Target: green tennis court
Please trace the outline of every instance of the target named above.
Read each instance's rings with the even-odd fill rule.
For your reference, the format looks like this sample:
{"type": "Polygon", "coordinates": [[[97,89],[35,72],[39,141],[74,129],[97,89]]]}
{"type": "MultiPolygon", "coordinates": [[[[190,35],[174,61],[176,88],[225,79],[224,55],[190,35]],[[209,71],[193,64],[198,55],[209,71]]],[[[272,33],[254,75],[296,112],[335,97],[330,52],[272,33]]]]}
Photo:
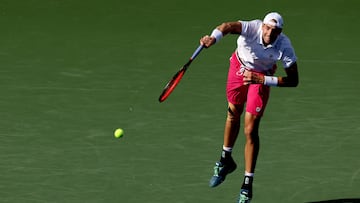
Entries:
{"type": "MultiPolygon", "coordinates": [[[[203,51],[193,63],[177,88],[164,103],[158,103],[158,97],[167,81],[189,58],[198,45],[200,37],[211,32],[215,26],[224,21],[260,19],[268,12],[276,10],[283,15],[285,22],[284,32],[289,36],[299,59],[300,85],[296,88],[274,88],[260,128],[261,147],[255,179],[253,203],[273,203],[344,202],[340,199],[353,199],[346,202],[360,202],[360,106],[360,68],[358,33],[360,0],[348,0],[289,1],[281,0],[251,1],[199,1],[181,0],[167,1],[123,0],[91,1],[49,0],[0,0],[0,55],[1,59],[0,80],[1,97],[0,102],[0,203],[37,203],[48,202],[71,203],[166,203],[220,203],[235,202],[242,182],[243,170],[243,139],[238,140],[234,155],[239,167],[222,185],[216,188],[208,188],[208,182],[213,172],[212,167],[219,157],[226,112],[225,84],[230,54],[235,48],[236,36],[228,36],[215,46],[203,51]],[[116,128],[124,128],[125,136],[116,140],[112,134],[116,128]]],[[[280,68],[277,75],[285,74],[280,68]]]]}

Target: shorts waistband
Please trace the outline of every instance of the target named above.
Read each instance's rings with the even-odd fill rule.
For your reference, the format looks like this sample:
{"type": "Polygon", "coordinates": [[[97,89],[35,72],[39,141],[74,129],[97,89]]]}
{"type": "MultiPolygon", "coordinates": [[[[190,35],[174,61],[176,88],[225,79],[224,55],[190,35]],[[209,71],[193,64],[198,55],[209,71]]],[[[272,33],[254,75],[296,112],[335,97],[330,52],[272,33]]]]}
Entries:
{"type": "Polygon", "coordinates": [[[238,54],[238,52],[236,49],[235,52],[236,57],[242,66],[246,67],[245,63],[243,61],[238,54]]]}

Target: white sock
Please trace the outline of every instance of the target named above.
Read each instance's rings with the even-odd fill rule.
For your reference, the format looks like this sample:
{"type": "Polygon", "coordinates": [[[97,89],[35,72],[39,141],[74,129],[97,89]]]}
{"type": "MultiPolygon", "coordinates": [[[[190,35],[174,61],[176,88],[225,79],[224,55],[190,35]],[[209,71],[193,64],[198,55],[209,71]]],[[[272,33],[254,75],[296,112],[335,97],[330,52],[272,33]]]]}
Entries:
{"type": "Polygon", "coordinates": [[[223,150],[228,152],[232,152],[232,149],[234,148],[230,147],[227,147],[223,146],[223,150]]]}
{"type": "Polygon", "coordinates": [[[250,177],[254,177],[254,173],[250,173],[245,171],[245,174],[243,175],[250,177]]]}

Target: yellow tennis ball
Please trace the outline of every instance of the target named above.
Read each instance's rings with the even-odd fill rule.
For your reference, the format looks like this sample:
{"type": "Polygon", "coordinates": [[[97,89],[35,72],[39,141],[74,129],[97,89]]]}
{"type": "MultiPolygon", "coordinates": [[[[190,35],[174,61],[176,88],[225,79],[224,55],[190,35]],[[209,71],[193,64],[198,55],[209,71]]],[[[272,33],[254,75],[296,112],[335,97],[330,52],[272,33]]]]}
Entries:
{"type": "Polygon", "coordinates": [[[115,130],[114,135],[116,138],[121,138],[124,134],[124,133],[123,129],[119,128],[115,130]]]}

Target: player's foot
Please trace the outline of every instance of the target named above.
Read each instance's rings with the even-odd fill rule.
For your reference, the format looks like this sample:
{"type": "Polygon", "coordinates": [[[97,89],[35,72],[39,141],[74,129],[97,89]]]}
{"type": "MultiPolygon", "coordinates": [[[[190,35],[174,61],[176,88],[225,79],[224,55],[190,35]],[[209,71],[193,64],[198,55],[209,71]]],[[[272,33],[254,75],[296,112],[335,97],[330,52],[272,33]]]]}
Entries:
{"type": "Polygon", "coordinates": [[[232,159],[225,164],[221,162],[216,162],[216,163],[214,167],[214,174],[210,180],[209,185],[211,187],[215,187],[222,183],[225,179],[226,175],[232,172],[236,169],[237,165],[232,159]]]}
{"type": "Polygon", "coordinates": [[[252,197],[251,191],[245,189],[241,189],[240,192],[239,198],[237,203],[250,203],[250,201],[252,197]]]}

